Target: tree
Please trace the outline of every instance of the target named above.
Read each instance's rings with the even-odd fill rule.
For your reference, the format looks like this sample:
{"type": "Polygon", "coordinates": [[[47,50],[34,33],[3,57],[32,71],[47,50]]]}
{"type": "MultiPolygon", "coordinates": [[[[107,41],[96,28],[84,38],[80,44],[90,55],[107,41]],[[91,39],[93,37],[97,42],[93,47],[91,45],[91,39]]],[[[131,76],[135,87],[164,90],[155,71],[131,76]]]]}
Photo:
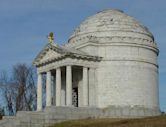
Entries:
{"type": "Polygon", "coordinates": [[[4,115],[4,109],[1,105],[0,108],[0,121],[4,115]]]}
{"type": "Polygon", "coordinates": [[[25,64],[18,64],[14,66],[13,67],[11,77],[9,78],[6,73],[2,72],[1,74],[0,83],[2,94],[5,101],[6,107],[6,109],[9,115],[13,115],[18,111],[24,110],[25,111],[31,111],[36,109],[36,97],[37,99],[35,80],[36,73],[34,68],[25,64]]]}
{"type": "Polygon", "coordinates": [[[14,114],[13,108],[12,104],[13,106],[13,100],[14,90],[15,92],[14,87],[14,85],[11,85],[10,79],[9,78],[6,72],[7,71],[2,71],[0,77],[0,87],[1,93],[2,97],[1,95],[1,100],[3,100],[3,103],[6,108],[5,108],[6,110],[4,111],[8,112],[5,114],[12,115],[14,114]]]}

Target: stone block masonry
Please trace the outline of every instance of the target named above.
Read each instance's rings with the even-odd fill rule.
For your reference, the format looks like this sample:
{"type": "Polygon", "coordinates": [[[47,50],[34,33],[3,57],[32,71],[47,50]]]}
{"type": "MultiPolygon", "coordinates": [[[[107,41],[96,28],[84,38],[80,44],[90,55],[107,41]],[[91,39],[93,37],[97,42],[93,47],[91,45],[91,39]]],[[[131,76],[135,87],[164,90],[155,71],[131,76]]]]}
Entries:
{"type": "Polygon", "coordinates": [[[152,109],[148,109],[141,107],[138,106],[134,107],[129,107],[111,106],[107,108],[102,109],[93,107],[63,107],[49,106],[51,107],[47,107],[44,111],[30,112],[23,111],[19,111],[16,116],[8,117],[4,117],[2,121],[0,121],[0,127],[47,127],[53,124],[68,120],[84,119],[88,119],[105,118],[138,118],[150,116],[156,116],[160,115],[160,111],[152,109]]]}

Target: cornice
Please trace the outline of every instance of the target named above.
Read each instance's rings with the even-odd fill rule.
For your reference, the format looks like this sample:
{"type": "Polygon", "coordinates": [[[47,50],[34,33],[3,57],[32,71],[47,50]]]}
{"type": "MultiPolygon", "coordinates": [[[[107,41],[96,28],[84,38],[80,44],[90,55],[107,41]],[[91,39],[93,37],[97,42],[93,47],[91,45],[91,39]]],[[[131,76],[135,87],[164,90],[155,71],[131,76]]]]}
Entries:
{"type": "Polygon", "coordinates": [[[60,55],[62,56],[58,57],[46,60],[46,61],[36,63],[36,64],[37,67],[41,66],[55,62],[63,60],[67,58],[79,59],[91,61],[96,61],[96,62],[101,60],[102,58],[103,57],[91,56],[85,56],[77,54],[73,54],[67,53],[69,54],[60,55]]]}
{"type": "Polygon", "coordinates": [[[83,37],[79,37],[75,38],[72,42],[66,44],[65,46],[68,47],[73,47],[77,49],[83,45],[87,43],[91,43],[98,45],[103,44],[103,45],[105,44],[114,45],[118,44],[116,45],[123,45],[121,46],[126,45],[141,46],[152,49],[158,54],[159,53],[159,49],[158,49],[157,45],[152,39],[150,40],[146,38],[132,37],[128,37],[124,36],[126,37],[119,36],[107,37],[102,37],[90,36],[87,36],[83,37]]]}

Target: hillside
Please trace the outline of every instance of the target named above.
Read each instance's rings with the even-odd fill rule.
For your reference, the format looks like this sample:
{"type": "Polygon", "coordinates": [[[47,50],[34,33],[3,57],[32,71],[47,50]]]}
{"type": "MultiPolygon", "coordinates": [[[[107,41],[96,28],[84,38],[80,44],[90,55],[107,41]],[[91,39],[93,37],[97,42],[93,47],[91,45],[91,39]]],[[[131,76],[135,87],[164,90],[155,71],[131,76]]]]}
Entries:
{"type": "Polygon", "coordinates": [[[166,127],[166,114],[165,116],[153,117],[137,119],[90,119],[82,120],[68,121],[56,124],[53,126],[50,127],[166,127]]]}

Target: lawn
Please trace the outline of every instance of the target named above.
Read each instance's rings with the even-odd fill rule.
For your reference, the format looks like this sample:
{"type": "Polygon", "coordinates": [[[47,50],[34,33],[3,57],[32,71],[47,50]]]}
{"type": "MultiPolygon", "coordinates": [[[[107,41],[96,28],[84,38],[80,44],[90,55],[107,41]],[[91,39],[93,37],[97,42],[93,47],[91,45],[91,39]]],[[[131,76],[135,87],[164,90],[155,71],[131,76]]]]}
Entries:
{"type": "Polygon", "coordinates": [[[68,121],[56,124],[53,126],[50,127],[166,127],[166,114],[165,116],[153,117],[137,119],[110,119],[112,118],[106,119],[94,119],[78,120],[68,121]]]}

